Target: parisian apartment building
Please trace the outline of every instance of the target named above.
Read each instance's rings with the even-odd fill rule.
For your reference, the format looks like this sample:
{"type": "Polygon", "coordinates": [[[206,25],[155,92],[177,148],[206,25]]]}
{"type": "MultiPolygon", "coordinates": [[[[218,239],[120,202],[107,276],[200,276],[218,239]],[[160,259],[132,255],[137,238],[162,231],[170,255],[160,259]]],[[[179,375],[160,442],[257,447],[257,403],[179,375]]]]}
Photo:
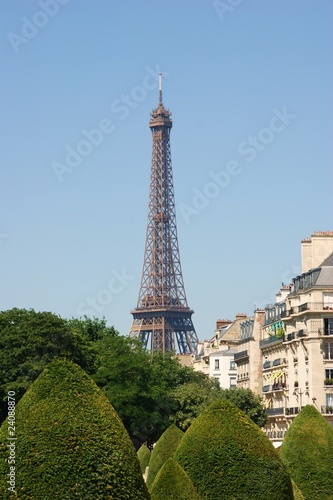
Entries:
{"type": "Polygon", "coordinates": [[[301,274],[293,278],[290,284],[283,284],[276,297],[276,303],[267,305],[264,309],[257,309],[250,318],[245,314],[237,314],[234,320],[218,320],[213,338],[200,343],[197,357],[193,361],[193,368],[218,379],[222,388],[248,388],[262,397],[268,414],[268,420],[264,430],[276,447],[280,445],[289,426],[302,407],[309,404],[314,405],[333,427],[333,231],[326,232],[320,231],[301,241],[301,274]]]}

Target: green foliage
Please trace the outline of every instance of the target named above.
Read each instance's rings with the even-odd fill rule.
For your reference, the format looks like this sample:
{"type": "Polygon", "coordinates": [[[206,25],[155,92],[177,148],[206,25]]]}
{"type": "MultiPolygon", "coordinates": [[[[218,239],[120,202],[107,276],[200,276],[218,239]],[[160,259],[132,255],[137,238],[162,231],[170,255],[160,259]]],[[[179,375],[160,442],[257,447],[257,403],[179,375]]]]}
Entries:
{"type": "Polygon", "coordinates": [[[67,320],[67,322],[71,330],[74,334],[78,334],[92,342],[103,339],[107,337],[116,337],[120,334],[118,333],[113,326],[109,327],[107,326],[105,318],[101,319],[97,318],[90,318],[86,316],[80,319],[74,318],[67,320]]]}
{"type": "Polygon", "coordinates": [[[151,454],[149,449],[148,448],[144,443],[139,449],[137,453],[139,461],[142,474],[144,474],[147,466],[149,465],[150,458],[151,454]]]}
{"type": "MultiPolygon", "coordinates": [[[[118,499],[148,499],[149,495],[143,480],[135,450],[123,425],[113,408],[96,385],[80,367],[65,359],[52,361],[21,399],[16,409],[16,435],[17,439],[16,460],[17,467],[16,482],[17,498],[22,500],[41,499],[45,500],[81,498],[87,500],[118,499]]],[[[0,496],[4,499],[9,498],[6,481],[8,449],[7,447],[8,425],[6,420],[0,430],[0,496]]]]}
{"type": "Polygon", "coordinates": [[[297,485],[306,499],[316,500],[333,499],[332,451],[333,449],[333,430],[322,415],[321,415],[313,405],[306,405],[293,422],[287,432],[282,444],[280,451],[280,455],[290,475],[297,485]]]}
{"type": "Polygon", "coordinates": [[[169,458],[162,467],[158,473],[151,489],[151,500],[200,500],[191,480],[181,466],[171,458],[169,458]]]}
{"type": "Polygon", "coordinates": [[[15,309],[0,312],[0,385],[2,389],[2,396],[0,404],[0,422],[6,417],[6,403],[3,396],[10,390],[15,391],[17,402],[51,360],[59,356],[68,358],[77,363],[86,371],[91,374],[95,369],[96,353],[87,339],[78,331],[72,331],[67,321],[50,312],[37,312],[33,310],[15,309]]]}
{"type": "Polygon", "coordinates": [[[267,420],[267,413],[263,405],[262,398],[254,393],[249,389],[234,388],[232,389],[221,389],[221,398],[224,399],[229,400],[250,417],[252,421],[256,423],[260,427],[264,427],[267,420]]]}
{"type": "MultiPolygon", "coordinates": [[[[141,443],[146,441],[149,445],[157,441],[163,432],[170,426],[170,422],[178,423],[180,419],[173,416],[182,409],[173,390],[187,383],[193,383],[197,391],[205,385],[208,392],[217,384],[203,374],[194,372],[192,368],[181,365],[178,359],[171,353],[164,354],[158,353],[152,357],[142,347],[140,343],[127,337],[115,336],[117,337],[107,337],[94,343],[101,354],[99,358],[100,365],[93,377],[97,384],[101,387],[119,415],[132,438],[137,438],[141,443]]],[[[196,416],[200,410],[195,408],[195,404],[190,408],[190,412],[194,411],[196,416]]],[[[184,414],[184,419],[188,419],[186,410],[184,414]]]]}
{"type": "Polygon", "coordinates": [[[169,458],[173,455],[177,448],[183,436],[183,432],[174,425],[172,424],[162,435],[159,439],[155,445],[151,454],[149,465],[149,470],[147,479],[147,483],[148,489],[152,485],[158,472],[165,462],[169,458]]]}
{"type": "Polygon", "coordinates": [[[93,377],[97,384],[103,391],[118,413],[131,437],[136,438],[141,442],[154,442],[164,430],[163,424],[168,418],[168,408],[163,412],[159,411],[165,402],[165,395],[163,380],[155,382],[152,376],[151,357],[139,343],[127,337],[118,336],[105,338],[95,343],[100,353],[100,365],[93,377]]]}
{"type": "Polygon", "coordinates": [[[293,495],[293,500],[304,500],[304,497],[302,493],[294,481],[295,480],[290,480],[292,481],[293,495]]]}
{"type": "Polygon", "coordinates": [[[229,401],[221,400],[213,403],[196,419],[184,435],[174,456],[175,460],[181,465],[192,481],[199,495],[202,500],[221,498],[226,499],[249,499],[264,500],[276,498],[280,500],[289,500],[293,498],[291,480],[277,452],[267,437],[249,417],[229,401]]]}
{"type": "Polygon", "coordinates": [[[189,382],[185,384],[177,386],[176,388],[172,390],[170,394],[174,405],[174,409],[173,413],[170,417],[170,421],[176,424],[181,430],[186,431],[199,414],[213,402],[220,394],[219,389],[214,390],[208,380],[206,384],[199,384],[195,382],[189,382]]]}

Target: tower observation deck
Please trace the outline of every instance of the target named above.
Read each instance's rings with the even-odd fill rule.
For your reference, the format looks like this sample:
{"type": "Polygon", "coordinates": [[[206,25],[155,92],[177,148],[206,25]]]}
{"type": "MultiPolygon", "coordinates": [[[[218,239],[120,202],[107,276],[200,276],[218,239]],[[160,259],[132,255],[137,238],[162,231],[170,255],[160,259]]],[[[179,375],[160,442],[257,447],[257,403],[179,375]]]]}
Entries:
{"type": "Polygon", "coordinates": [[[191,317],[194,311],[188,307],[183,280],[180,259],[177,232],[170,145],[170,133],[172,126],[171,113],[164,107],[162,99],[162,74],[159,79],[159,102],[157,108],[152,111],[149,126],[152,132],[152,148],[147,227],[143,267],[137,307],[131,311],[133,320],[129,335],[140,339],[145,346],[152,354],[157,351],[177,351],[181,354],[196,354],[198,341],[191,317]]]}

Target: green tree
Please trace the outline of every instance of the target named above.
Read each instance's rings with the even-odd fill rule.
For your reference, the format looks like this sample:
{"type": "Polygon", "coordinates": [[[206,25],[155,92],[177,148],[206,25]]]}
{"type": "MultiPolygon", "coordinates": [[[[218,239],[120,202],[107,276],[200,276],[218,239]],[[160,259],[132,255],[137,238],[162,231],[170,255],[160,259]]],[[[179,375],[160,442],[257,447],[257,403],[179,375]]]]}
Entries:
{"type": "Polygon", "coordinates": [[[112,325],[111,327],[107,326],[106,318],[101,319],[96,317],[92,318],[85,316],[82,318],[73,318],[67,321],[68,324],[73,334],[78,335],[92,342],[98,341],[107,337],[116,337],[120,334],[112,325]]]}
{"type": "MultiPolygon", "coordinates": [[[[34,499],[52,500],[56,498],[67,500],[78,498],[89,500],[120,499],[148,499],[149,495],[143,480],[136,452],[121,421],[107,399],[88,375],[77,365],[65,359],[58,359],[49,364],[21,399],[16,409],[16,419],[18,423],[16,430],[17,443],[16,454],[17,471],[15,488],[17,493],[16,497],[22,500],[34,499]]],[[[6,420],[0,430],[0,495],[2,499],[12,498],[8,488],[7,477],[9,464],[5,461],[9,455],[8,444],[8,424],[6,420]]]]}
{"type": "Polygon", "coordinates": [[[252,421],[256,423],[260,427],[264,427],[267,420],[267,413],[263,405],[262,398],[249,389],[233,388],[231,389],[221,389],[220,397],[233,403],[240,409],[250,417],[252,421]]]}
{"type": "Polygon", "coordinates": [[[149,489],[153,483],[158,472],[161,468],[168,458],[172,457],[178,446],[183,435],[183,432],[173,424],[162,434],[162,435],[157,442],[154,447],[150,459],[149,464],[149,468],[147,480],[147,485],[149,489]]]}
{"type": "Polygon", "coordinates": [[[257,425],[243,412],[228,400],[217,400],[204,410],[185,433],[176,451],[174,458],[183,468],[189,476],[202,500],[214,500],[218,498],[231,499],[249,499],[264,500],[276,498],[280,500],[289,500],[293,498],[291,480],[277,452],[270,441],[257,425]]]}
{"type": "Polygon", "coordinates": [[[184,470],[173,458],[169,458],[159,471],[151,489],[151,500],[200,500],[191,480],[184,470]]]}
{"type": "Polygon", "coordinates": [[[167,416],[163,416],[160,411],[161,402],[165,396],[163,382],[155,383],[152,374],[151,360],[149,355],[142,347],[140,343],[130,338],[118,335],[116,336],[108,336],[95,342],[95,346],[100,353],[99,358],[99,366],[93,377],[98,386],[102,388],[107,397],[118,413],[131,437],[138,439],[140,443],[145,442],[149,443],[156,440],[160,433],[161,423],[167,416]]]}
{"type": "Polygon", "coordinates": [[[50,312],[36,312],[32,309],[28,310],[15,308],[10,310],[0,312],[0,383],[1,389],[0,416],[2,422],[6,415],[6,404],[4,400],[5,396],[9,390],[15,391],[17,402],[50,361],[59,356],[68,358],[79,364],[87,372],[92,373],[96,367],[96,353],[91,343],[81,332],[72,330],[67,321],[50,312]]]}
{"type": "Polygon", "coordinates": [[[333,448],[333,429],[313,405],[307,405],[301,411],[292,423],[287,432],[283,441],[280,451],[280,455],[290,475],[306,499],[317,500],[327,499],[328,500],[333,499],[332,452],[333,448]]]}
{"type": "Polygon", "coordinates": [[[184,431],[186,431],[192,423],[204,409],[208,407],[219,395],[220,393],[219,389],[211,385],[209,379],[206,383],[190,382],[175,387],[170,393],[172,401],[174,404],[174,410],[169,420],[174,423],[178,427],[184,431]]]}
{"type": "Polygon", "coordinates": [[[144,474],[146,470],[146,467],[148,467],[150,459],[151,454],[149,449],[148,448],[144,443],[139,449],[137,453],[139,461],[142,474],[144,474]]]}

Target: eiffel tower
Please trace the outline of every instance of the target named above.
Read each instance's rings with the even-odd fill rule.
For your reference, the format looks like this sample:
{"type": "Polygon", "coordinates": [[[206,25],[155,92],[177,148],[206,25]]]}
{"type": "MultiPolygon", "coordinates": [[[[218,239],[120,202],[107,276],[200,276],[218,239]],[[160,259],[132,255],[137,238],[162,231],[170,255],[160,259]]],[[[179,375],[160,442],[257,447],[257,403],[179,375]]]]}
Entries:
{"type": "Polygon", "coordinates": [[[159,102],[157,108],[152,111],[149,126],[152,132],[152,149],[148,211],[148,217],[143,268],[139,295],[136,309],[132,310],[133,320],[129,336],[139,338],[152,355],[155,351],[177,351],[181,354],[197,354],[198,339],[191,317],[194,311],[188,307],[183,280],[180,259],[177,232],[170,144],[170,132],[172,127],[171,112],[164,107],[162,99],[162,75],[159,74],[159,102]]]}

